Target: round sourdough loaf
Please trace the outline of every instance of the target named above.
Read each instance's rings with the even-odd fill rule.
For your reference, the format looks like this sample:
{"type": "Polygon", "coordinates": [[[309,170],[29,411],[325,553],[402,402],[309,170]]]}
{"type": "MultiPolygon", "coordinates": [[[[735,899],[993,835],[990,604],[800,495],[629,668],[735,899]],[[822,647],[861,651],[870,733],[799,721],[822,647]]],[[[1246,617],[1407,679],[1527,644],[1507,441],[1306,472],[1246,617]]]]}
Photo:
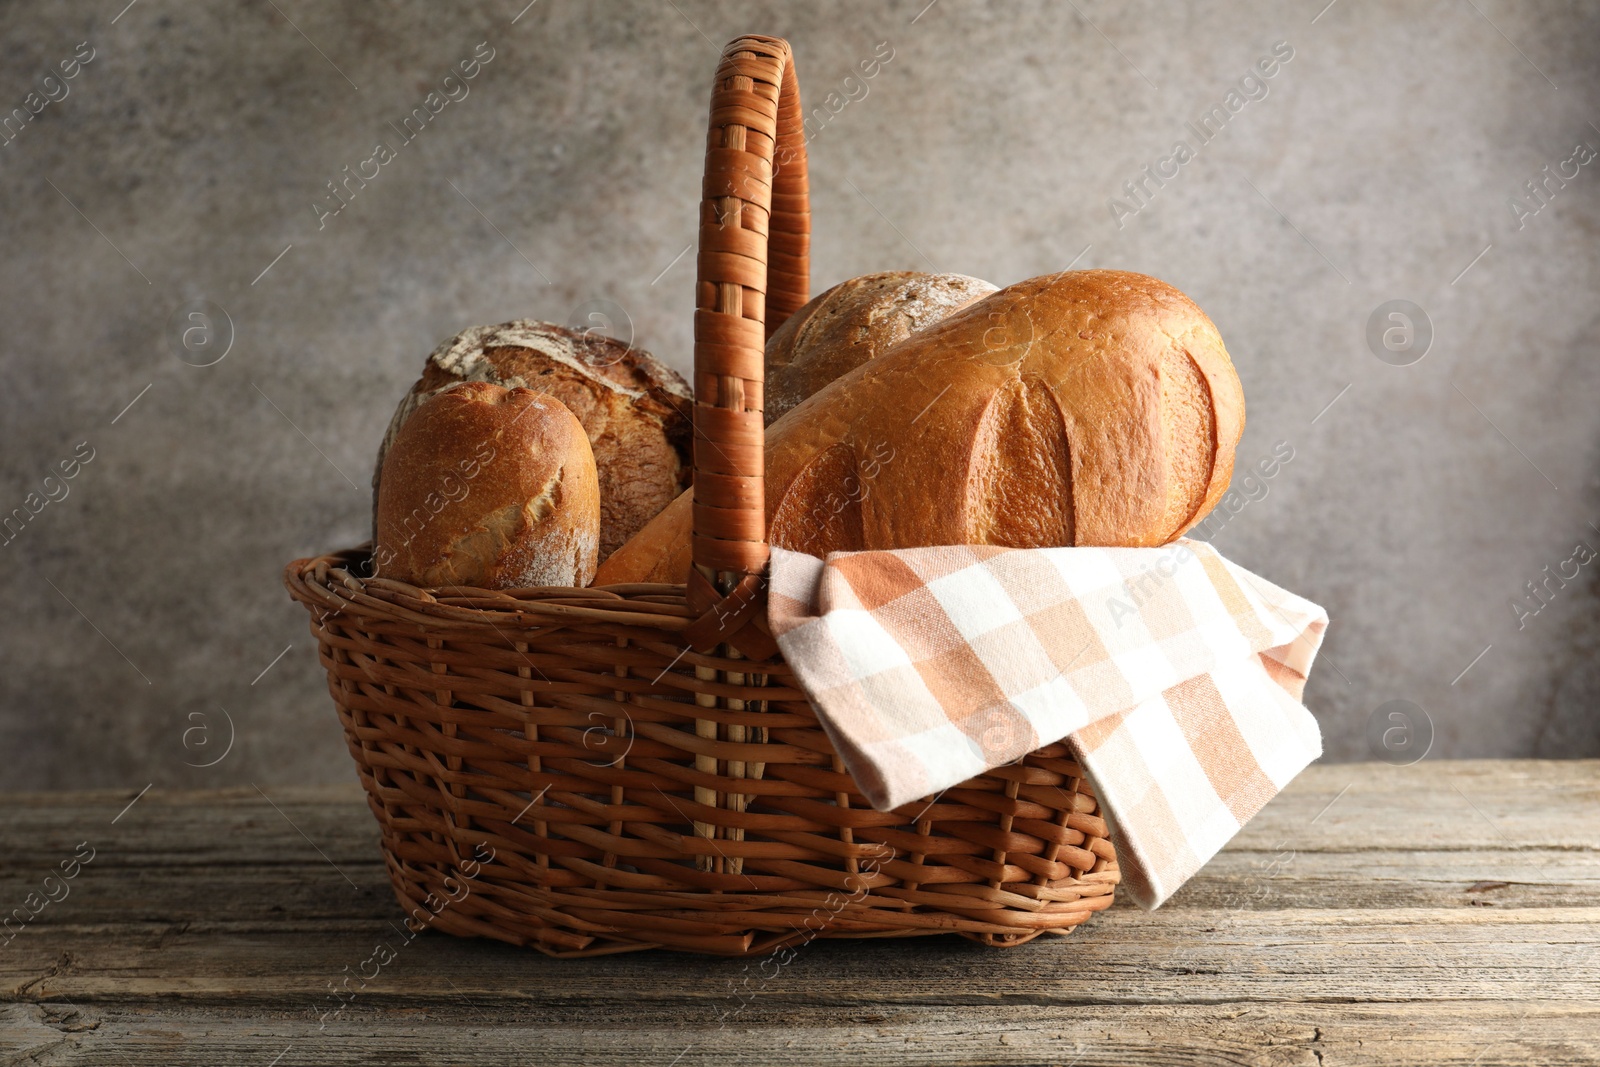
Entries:
{"type": "Polygon", "coordinates": [[[397,432],[433,395],[462,382],[481,381],[512,388],[523,387],[550,394],[563,403],[582,423],[593,453],[601,490],[600,558],[605,558],[689,485],[692,394],[682,377],[645,351],[595,333],[581,333],[552,323],[518,320],[497,325],[474,327],[441,344],[428,358],[421,376],[399,403],[379,451],[374,477],[375,503],[379,492],[385,455],[397,432]]]}
{"type": "Polygon", "coordinates": [[[997,290],[991,283],[962,275],[894,271],[869,274],[847,280],[820,294],[786,320],[767,342],[765,353],[764,419],[768,426],[825,385],[883,352],[912,333],[931,326],[978,299],[997,290]]]}
{"type": "MultiPolygon", "coordinates": [[[[1206,315],[1180,291],[1151,277],[1127,272],[1092,269],[1025,280],[978,301],[832,382],[773,424],[766,432],[765,502],[770,543],[811,553],[958,544],[1040,547],[1077,545],[1141,547],[1165,545],[1201,520],[1226,490],[1244,420],[1243,391],[1220,336],[1206,315]]],[[[597,582],[681,581],[689,559],[690,498],[687,492],[609,560],[597,582]]]]}
{"type": "Polygon", "coordinates": [[[508,389],[481,381],[452,387],[429,400],[395,434],[384,461],[378,499],[374,561],[376,574],[431,588],[458,585],[493,589],[589,585],[595,573],[600,522],[600,493],[592,451],[581,423],[561,402],[550,395],[523,388],[508,389]]]}

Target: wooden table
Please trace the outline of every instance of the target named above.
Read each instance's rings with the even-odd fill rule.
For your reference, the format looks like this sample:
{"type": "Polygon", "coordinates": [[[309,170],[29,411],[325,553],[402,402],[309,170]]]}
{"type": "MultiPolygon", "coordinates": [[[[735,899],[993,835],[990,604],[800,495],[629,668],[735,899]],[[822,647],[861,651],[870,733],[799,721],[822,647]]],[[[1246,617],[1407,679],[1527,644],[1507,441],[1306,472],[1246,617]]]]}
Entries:
{"type": "Polygon", "coordinates": [[[28,916],[47,875],[94,851],[26,925],[5,928],[0,952],[0,1064],[564,1063],[649,1065],[838,1063],[999,1064],[1600,1064],[1600,761],[1328,765],[1310,768],[1167,906],[1148,914],[1123,901],[1070,936],[999,951],[947,936],[890,942],[812,942],[786,967],[657,952],[563,962],[509,946],[427,933],[406,944],[377,850],[375,825],[355,788],[170,792],[85,793],[9,795],[0,827],[0,905],[28,916]],[[400,948],[342,1015],[324,1019],[332,983],[362,967],[383,940],[400,948]]]}

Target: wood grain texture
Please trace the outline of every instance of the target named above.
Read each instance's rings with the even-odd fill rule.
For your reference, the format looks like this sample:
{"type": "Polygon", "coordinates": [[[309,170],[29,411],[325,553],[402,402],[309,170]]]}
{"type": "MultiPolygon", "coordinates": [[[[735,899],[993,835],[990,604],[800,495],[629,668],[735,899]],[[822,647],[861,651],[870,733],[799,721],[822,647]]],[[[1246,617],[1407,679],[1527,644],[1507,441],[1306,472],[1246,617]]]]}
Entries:
{"type": "Polygon", "coordinates": [[[1122,902],[1070,935],[999,951],[954,938],[814,942],[786,960],[721,960],[659,952],[586,960],[554,960],[498,943],[405,933],[381,864],[373,821],[356,789],[149,792],[112,823],[137,791],[0,797],[0,906],[18,908],[84,840],[96,850],[68,891],[0,945],[0,1064],[379,1063],[797,1064],[801,1063],[1064,1064],[1600,1064],[1600,763],[1526,761],[1313,766],[1165,907],[1149,914],[1122,902]],[[364,969],[375,976],[337,1013],[329,986],[364,969]],[[381,968],[370,964],[380,943],[393,955],[381,968]]]}

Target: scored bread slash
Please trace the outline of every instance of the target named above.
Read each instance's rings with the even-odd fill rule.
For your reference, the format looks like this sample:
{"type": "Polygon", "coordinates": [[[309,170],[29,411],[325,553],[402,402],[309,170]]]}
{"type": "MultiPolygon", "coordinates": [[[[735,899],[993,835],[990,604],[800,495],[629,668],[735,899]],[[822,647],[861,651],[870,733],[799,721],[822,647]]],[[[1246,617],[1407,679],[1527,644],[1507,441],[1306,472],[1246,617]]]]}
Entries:
{"type": "Polygon", "coordinates": [[[599,479],[601,507],[599,558],[604,559],[672,501],[689,484],[692,395],[685,379],[648,352],[593,332],[583,333],[555,324],[530,320],[517,320],[496,325],[473,327],[442,343],[428,357],[421,376],[400,401],[380,448],[373,478],[375,510],[385,457],[401,427],[433,396],[466,382],[479,381],[511,388],[527,388],[556,397],[577,418],[589,440],[599,479]]]}

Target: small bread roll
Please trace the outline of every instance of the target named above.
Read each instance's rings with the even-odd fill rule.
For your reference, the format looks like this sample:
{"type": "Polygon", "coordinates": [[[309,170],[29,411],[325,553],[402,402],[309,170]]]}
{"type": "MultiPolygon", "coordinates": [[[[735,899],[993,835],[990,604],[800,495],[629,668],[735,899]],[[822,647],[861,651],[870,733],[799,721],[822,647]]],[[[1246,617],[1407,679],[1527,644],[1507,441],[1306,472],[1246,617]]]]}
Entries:
{"type": "Polygon", "coordinates": [[[892,271],[864,275],[844,281],[819,295],[790,317],[769,339],[765,352],[764,421],[768,426],[815,392],[913,333],[927,328],[997,289],[986,281],[961,275],[892,271]]]}
{"type": "Polygon", "coordinates": [[[517,320],[497,325],[473,327],[440,344],[426,361],[422,374],[397,407],[380,450],[374,475],[375,502],[380,490],[385,453],[397,432],[432,395],[465,381],[482,381],[510,388],[529,388],[554,396],[580,420],[591,446],[602,490],[600,556],[603,560],[689,485],[692,395],[684,379],[649,353],[597,333],[583,333],[547,322],[517,320]]]}
{"type": "Polygon", "coordinates": [[[376,574],[431,588],[459,585],[493,589],[589,585],[596,570],[600,522],[599,487],[593,453],[581,423],[557,398],[532,390],[471,381],[440,392],[419,407],[394,436],[384,460],[378,497],[374,565],[376,574]]]}

